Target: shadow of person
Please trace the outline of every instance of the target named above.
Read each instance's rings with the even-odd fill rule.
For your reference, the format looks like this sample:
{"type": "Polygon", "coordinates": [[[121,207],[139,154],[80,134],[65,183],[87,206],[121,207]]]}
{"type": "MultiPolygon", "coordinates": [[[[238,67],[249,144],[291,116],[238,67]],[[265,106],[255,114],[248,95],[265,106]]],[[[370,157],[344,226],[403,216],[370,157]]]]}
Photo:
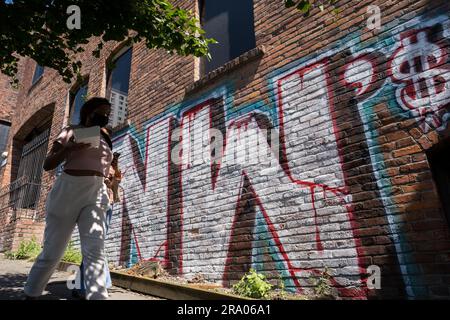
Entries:
{"type": "MultiPolygon", "coordinates": [[[[0,275],[0,300],[22,300],[24,297],[23,289],[27,279],[27,274],[13,274],[9,273],[4,275],[0,275]]],[[[77,300],[72,297],[71,292],[67,287],[67,281],[55,280],[57,281],[50,281],[47,286],[42,296],[39,297],[38,300],[77,300]]]]}
{"type": "Polygon", "coordinates": [[[71,290],[68,289],[66,281],[51,281],[53,282],[49,282],[46,288],[46,293],[39,298],[41,300],[78,300],[74,298],[72,296],[71,290]]]}
{"type": "Polygon", "coordinates": [[[26,281],[27,277],[25,274],[11,274],[9,273],[4,275],[0,275],[0,300],[20,300],[23,296],[23,287],[26,281]]]}

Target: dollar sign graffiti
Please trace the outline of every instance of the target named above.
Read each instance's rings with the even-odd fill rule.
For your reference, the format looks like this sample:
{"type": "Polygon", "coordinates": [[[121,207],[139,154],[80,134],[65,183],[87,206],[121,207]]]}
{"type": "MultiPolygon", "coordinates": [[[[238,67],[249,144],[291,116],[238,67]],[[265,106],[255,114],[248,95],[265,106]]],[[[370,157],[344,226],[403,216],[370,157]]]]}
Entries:
{"type": "Polygon", "coordinates": [[[450,103],[450,71],[441,66],[447,62],[447,53],[439,45],[429,42],[427,38],[427,32],[423,30],[413,34],[402,38],[400,47],[396,50],[391,59],[391,72],[393,81],[400,84],[396,92],[397,99],[401,107],[406,110],[411,110],[414,116],[418,118],[421,127],[425,133],[431,128],[439,128],[442,124],[442,111],[445,111],[446,105],[450,103]]]}

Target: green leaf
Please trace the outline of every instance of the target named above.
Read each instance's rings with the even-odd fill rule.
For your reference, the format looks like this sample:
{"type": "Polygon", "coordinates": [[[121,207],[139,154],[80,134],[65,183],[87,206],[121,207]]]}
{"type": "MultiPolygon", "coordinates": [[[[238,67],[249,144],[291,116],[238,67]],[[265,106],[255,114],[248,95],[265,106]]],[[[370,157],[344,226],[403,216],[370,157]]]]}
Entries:
{"type": "Polygon", "coordinates": [[[311,7],[311,3],[309,1],[303,0],[297,4],[297,9],[304,13],[308,13],[311,7]]]}
{"type": "Polygon", "coordinates": [[[262,274],[258,274],[254,269],[250,269],[249,273],[245,274],[238,283],[236,283],[233,287],[234,292],[241,295],[253,298],[263,298],[267,297],[268,293],[272,289],[272,285],[265,280],[265,276],[262,274]]]}
{"type": "Polygon", "coordinates": [[[285,1],[285,5],[287,8],[294,7],[296,4],[296,2],[292,0],[285,0],[284,3],[285,1]]]}

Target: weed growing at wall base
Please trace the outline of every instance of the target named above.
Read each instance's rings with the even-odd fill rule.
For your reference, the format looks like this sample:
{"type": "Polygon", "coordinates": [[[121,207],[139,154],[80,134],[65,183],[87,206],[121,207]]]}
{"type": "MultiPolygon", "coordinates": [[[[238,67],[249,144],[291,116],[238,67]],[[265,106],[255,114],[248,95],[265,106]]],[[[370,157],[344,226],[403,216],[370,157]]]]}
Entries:
{"type": "Polygon", "coordinates": [[[41,251],[41,247],[39,243],[37,242],[35,237],[34,237],[30,240],[26,240],[21,242],[17,251],[13,252],[14,251],[6,252],[5,255],[8,259],[15,260],[33,260],[39,255],[41,251]]]}
{"type": "Polygon", "coordinates": [[[233,286],[234,292],[241,295],[252,298],[266,298],[269,292],[272,288],[272,285],[268,282],[263,274],[257,273],[254,269],[250,269],[249,273],[243,276],[239,282],[233,286]]]}
{"type": "MultiPolygon", "coordinates": [[[[42,247],[37,241],[35,237],[31,238],[33,239],[23,241],[19,244],[19,248],[15,251],[5,252],[5,257],[12,260],[25,260],[34,261],[42,251],[42,247]]],[[[80,251],[74,247],[72,242],[70,242],[63,256],[62,261],[73,263],[80,264],[82,260],[82,255],[80,251]]]]}
{"type": "Polygon", "coordinates": [[[75,248],[72,241],[71,241],[68,246],[66,250],[62,259],[62,261],[73,263],[80,264],[82,260],[82,256],[81,251],[75,248]]]}
{"type": "Polygon", "coordinates": [[[320,273],[315,279],[312,277],[310,278],[315,287],[314,290],[315,294],[320,297],[328,297],[332,296],[332,288],[330,284],[331,276],[331,275],[328,268],[324,268],[326,269],[320,273]]]}

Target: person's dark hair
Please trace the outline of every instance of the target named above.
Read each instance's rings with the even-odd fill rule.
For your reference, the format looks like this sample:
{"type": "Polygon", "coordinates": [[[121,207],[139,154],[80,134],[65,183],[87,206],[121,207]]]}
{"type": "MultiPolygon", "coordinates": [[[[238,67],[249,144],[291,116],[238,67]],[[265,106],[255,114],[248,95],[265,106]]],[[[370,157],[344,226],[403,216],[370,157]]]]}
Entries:
{"type": "MultiPolygon", "coordinates": [[[[81,125],[85,125],[88,116],[98,107],[102,105],[107,105],[111,106],[111,104],[106,98],[100,97],[94,97],[86,101],[81,108],[80,113],[80,120],[79,124],[81,125]]],[[[102,127],[101,133],[106,140],[111,150],[112,150],[113,147],[110,135],[110,133],[107,129],[103,128],[102,127]]]]}
{"type": "Polygon", "coordinates": [[[98,107],[102,105],[107,105],[111,106],[111,104],[106,98],[100,97],[93,97],[86,101],[81,108],[80,113],[80,120],[79,124],[81,125],[85,125],[87,119],[90,114],[98,107]]]}

